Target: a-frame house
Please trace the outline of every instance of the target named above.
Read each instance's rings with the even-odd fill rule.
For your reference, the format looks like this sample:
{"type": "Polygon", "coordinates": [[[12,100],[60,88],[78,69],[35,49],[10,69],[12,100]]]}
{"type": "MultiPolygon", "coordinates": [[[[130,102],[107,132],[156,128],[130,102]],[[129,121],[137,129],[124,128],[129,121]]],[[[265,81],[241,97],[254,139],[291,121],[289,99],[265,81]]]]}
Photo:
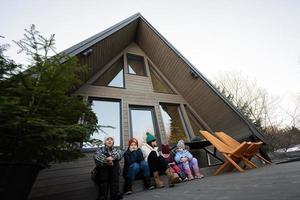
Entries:
{"type": "MultiPolygon", "coordinates": [[[[146,131],[151,132],[158,138],[159,143],[175,144],[180,138],[188,141],[199,134],[199,130],[218,131],[224,131],[239,140],[254,136],[264,141],[263,136],[207,79],[185,58],[139,13],[138,13],[94,36],[83,41],[64,51],[68,56],[77,56],[82,64],[88,64],[91,68],[90,77],[83,77],[87,81],[75,93],[83,96],[93,104],[93,109],[97,115],[99,124],[103,125],[102,132],[96,133],[91,137],[102,140],[106,135],[112,135],[116,141],[116,145],[125,148],[130,137],[136,137],[142,142],[146,131]]],[[[90,178],[90,172],[94,164],[91,156],[98,142],[83,144],[83,151],[88,152],[86,157],[70,163],[55,164],[50,168],[41,172],[31,192],[30,199],[95,199],[96,191],[90,178]]]]}

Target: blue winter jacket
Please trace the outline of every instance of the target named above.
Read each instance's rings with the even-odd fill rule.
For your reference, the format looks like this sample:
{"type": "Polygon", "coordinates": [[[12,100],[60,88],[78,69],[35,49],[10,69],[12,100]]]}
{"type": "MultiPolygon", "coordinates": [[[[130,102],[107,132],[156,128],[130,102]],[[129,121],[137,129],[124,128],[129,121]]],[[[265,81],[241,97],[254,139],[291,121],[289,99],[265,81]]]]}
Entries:
{"type": "Polygon", "coordinates": [[[187,150],[183,149],[185,150],[179,151],[177,151],[175,156],[175,160],[177,163],[181,163],[181,160],[180,159],[184,157],[187,157],[190,162],[193,158],[193,155],[187,150]]]}

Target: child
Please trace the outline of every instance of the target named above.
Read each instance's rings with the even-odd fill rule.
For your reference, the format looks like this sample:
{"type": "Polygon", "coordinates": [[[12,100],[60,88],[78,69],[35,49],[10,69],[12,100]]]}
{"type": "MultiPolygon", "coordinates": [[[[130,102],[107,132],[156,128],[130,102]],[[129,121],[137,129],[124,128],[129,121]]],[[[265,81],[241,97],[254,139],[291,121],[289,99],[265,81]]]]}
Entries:
{"type": "Polygon", "coordinates": [[[184,171],[187,176],[189,180],[193,180],[195,178],[202,178],[204,177],[200,172],[198,164],[198,160],[192,156],[192,155],[189,151],[185,149],[185,145],[183,140],[180,140],[177,145],[177,151],[175,156],[175,160],[178,164],[180,168],[184,171]],[[193,176],[192,171],[193,170],[195,176],[193,176]]]}
{"type": "Polygon", "coordinates": [[[106,200],[108,197],[108,189],[110,190],[110,194],[111,200],[117,200],[122,199],[122,197],[119,192],[119,173],[120,169],[119,162],[121,160],[122,154],[120,150],[113,146],[114,144],[114,140],[112,137],[108,137],[104,139],[104,146],[99,148],[95,153],[94,156],[94,161],[95,159],[97,173],[96,178],[96,183],[97,183],[99,187],[98,196],[97,200],[106,200]]]}
{"type": "Polygon", "coordinates": [[[125,179],[124,192],[126,194],[131,194],[132,192],[132,183],[134,180],[139,171],[142,171],[144,179],[144,187],[147,189],[153,189],[154,187],[155,186],[151,186],[150,175],[150,171],[148,165],[148,164],[144,159],[143,154],[140,148],[138,148],[138,143],[137,139],[133,138],[129,140],[128,147],[127,151],[124,154],[124,158],[125,162],[124,164],[123,175],[125,179]]]}
{"type": "Polygon", "coordinates": [[[170,167],[170,170],[175,174],[180,177],[181,181],[187,181],[188,179],[185,175],[185,174],[176,164],[174,159],[174,155],[171,151],[170,153],[169,145],[168,144],[164,145],[163,143],[162,148],[162,155],[170,167]]]}
{"type": "Polygon", "coordinates": [[[159,173],[164,173],[168,176],[169,186],[169,187],[173,187],[175,183],[179,183],[179,177],[175,178],[174,178],[173,174],[170,170],[169,166],[168,165],[165,161],[163,157],[159,154],[157,145],[156,140],[156,138],[151,134],[147,132],[146,135],[147,135],[146,140],[147,143],[144,143],[141,147],[142,152],[144,157],[147,161],[149,165],[150,171],[153,175],[156,185],[157,188],[161,188],[165,186],[164,185],[162,181],[160,180],[159,173]]]}

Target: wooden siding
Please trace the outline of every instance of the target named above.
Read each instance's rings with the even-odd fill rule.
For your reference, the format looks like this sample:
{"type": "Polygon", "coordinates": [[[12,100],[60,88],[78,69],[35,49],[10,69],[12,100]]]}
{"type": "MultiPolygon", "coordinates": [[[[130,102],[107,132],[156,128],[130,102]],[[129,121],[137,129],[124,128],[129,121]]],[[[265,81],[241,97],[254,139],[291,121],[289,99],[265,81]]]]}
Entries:
{"type": "Polygon", "coordinates": [[[87,49],[81,53],[77,55],[81,64],[86,64],[91,67],[91,70],[88,76],[89,77],[83,77],[84,80],[88,80],[91,76],[97,72],[116,56],[119,53],[126,47],[135,40],[136,35],[136,31],[139,20],[136,20],[131,23],[125,27],[116,32],[109,37],[106,38],[87,49]],[[89,49],[93,50],[90,56],[84,56],[82,53],[89,49]]]}
{"type": "Polygon", "coordinates": [[[139,24],[136,41],[141,48],[172,84],[178,90],[180,94],[191,106],[204,121],[215,131],[222,130],[237,138],[241,138],[252,134],[249,129],[246,123],[226,104],[224,102],[201,78],[194,79],[190,74],[191,70],[189,66],[168,46],[165,43],[143,20],[139,24]]]}

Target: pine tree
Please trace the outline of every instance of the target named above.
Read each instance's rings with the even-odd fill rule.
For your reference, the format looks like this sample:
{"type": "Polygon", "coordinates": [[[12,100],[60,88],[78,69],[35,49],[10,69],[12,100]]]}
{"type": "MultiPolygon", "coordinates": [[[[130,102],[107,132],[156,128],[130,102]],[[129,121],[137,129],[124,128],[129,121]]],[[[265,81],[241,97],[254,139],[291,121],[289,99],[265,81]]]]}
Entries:
{"type": "Polygon", "coordinates": [[[81,156],[80,148],[80,143],[87,140],[90,134],[97,130],[97,120],[89,105],[80,97],[73,94],[76,89],[82,82],[78,76],[89,72],[86,66],[79,65],[76,58],[72,58],[59,54],[50,57],[49,54],[54,51],[55,40],[53,34],[48,38],[41,36],[33,24],[29,30],[25,29],[24,39],[16,42],[21,49],[20,52],[24,52],[31,58],[31,63],[24,71],[23,66],[17,65],[11,60],[4,56],[5,46],[1,46],[0,57],[0,160],[20,162],[37,162],[47,165],[52,162],[67,161],[75,159],[81,156]],[[77,123],[80,121],[84,123],[77,123]]]}

